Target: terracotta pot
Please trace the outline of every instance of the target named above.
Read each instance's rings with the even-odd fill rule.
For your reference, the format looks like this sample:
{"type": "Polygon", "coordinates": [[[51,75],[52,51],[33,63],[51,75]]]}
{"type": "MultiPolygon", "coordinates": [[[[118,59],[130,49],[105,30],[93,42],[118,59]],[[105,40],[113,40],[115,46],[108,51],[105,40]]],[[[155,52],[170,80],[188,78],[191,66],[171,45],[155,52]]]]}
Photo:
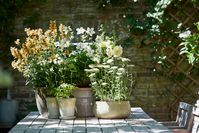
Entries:
{"type": "Polygon", "coordinates": [[[131,107],[129,101],[124,101],[112,102],[100,101],[96,101],[94,107],[94,112],[96,117],[101,118],[109,119],[112,118],[110,119],[122,118],[126,118],[130,115],[131,109],[131,107]]]}
{"type": "Polygon", "coordinates": [[[76,101],[76,98],[67,98],[69,99],[63,98],[59,98],[57,99],[58,101],[59,108],[60,118],[63,119],[71,119],[75,118],[76,101]]]}
{"type": "Polygon", "coordinates": [[[45,96],[42,90],[43,89],[38,89],[36,90],[35,91],[35,96],[37,108],[40,114],[41,115],[46,118],[48,117],[48,109],[47,108],[45,96]]]}
{"type": "Polygon", "coordinates": [[[73,94],[76,99],[77,112],[76,115],[78,117],[90,117],[94,116],[93,112],[93,108],[95,99],[94,100],[93,92],[91,88],[79,88],[75,90],[74,90],[73,94]]]}
{"type": "Polygon", "coordinates": [[[53,97],[47,97],[46,100],[48,112],[48,118],[53,119],[59,118],[60,114],[59,113],[59,109],[57,101],[57,99],[53,97]]]}

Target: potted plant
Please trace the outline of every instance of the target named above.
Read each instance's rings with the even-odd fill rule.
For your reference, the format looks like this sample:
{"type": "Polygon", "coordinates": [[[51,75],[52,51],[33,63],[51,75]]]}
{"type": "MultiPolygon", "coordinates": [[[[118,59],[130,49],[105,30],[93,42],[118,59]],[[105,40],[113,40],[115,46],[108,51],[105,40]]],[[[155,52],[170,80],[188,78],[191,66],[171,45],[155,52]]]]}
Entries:
{"type": "Polygon", "coordinates": [[[47,107],[48,113],[47,117],[51,119],[54,119],[59,118],[60,114],[59,112],[59,108],[57,100],[55,96],[56,96],[56,88],[50,88],[52,89],[47,88],[45,93],[46,99],[45,97],[47,107]]]}
{"type": "Polygon", "coordinates": [[[77,88],[73,85],[65,83],[61,84],[57,89],[56,87],[56,91],[55,93],[58,103],[59,107],[60,117],[62,119],[71,119],[75,118],[76,101],[76,98],[73,98],[72,95],[72,91],[76,89],[77,88]]]}
{"type": "MultiPolygon", "coordinates": [[[[26,28],[25,31],[27,35],[26,39],[24,43],[20,43],[20,41],[18,38],[15,42],[17,46],[11,48],[11,52],[15,60],[12,63],[13,68],[18,70],[23,73],[24,77],[27,79],[25,84],[32,87],[35,91],[36,100],[38,111],[39,109],[40,114],[46,117],[48,113],[47,110],[46,100],[45,99],[46,95],[54,97],[54,94],[51,95],[55,88],[59,87],[62,83],[66,83],[78,85],[84,81],[88,81],[85,74],[84,69],[89,67],[88,66],[92,61],[88,55],[87,51],[81,50],[84,49],[81,44],[85,41],[83,41],[79,44],[72,42],[77,42],[84,39],[83,34],[76,38],[74,38],[74,33],[70,27],[60,24],[58,28],[55,21],[51,21],[50,25],[48,30],[44,31],[41,29],[34,29],[26,28]]],[[[87,32],[87,34],[91,34],[91,32],[87,32]]],[[[88,84],[88,82],[83,82],[88,84]]],[[[79,31],[76,32],[79,34],[79,31]]]]}
{"type": "Polygon", "coordinates": [[[89,65],[90,69],[86,69],[86,70],[91,81],[91,85],[94,90],[95,95],[97,100],[94,106],[94,112],[96,117],[101,118],[127,118],[131,110],[131,107],[129,101],[133,87],[135,80],[134,82],[134,77],[130,69],[131,69],[133,65],[128,65],[129,59],[121,57],[123,52],[123,48],[119,45],[116,45],[116,41],[111,37],[106,36],[106,35],[103,31],[102,34],[96,37],[94,52],[94,60],[95,64],[89,65]]]}
{"type": "Polygon", "coordinates": [[[45,96],[51,94],[52,91],[62,83],[69,82],[71,81],[71,74],[73,70],[73,65],[70,65],[68,58],[75,46],[71,44],[71,40],[73,37],[71,28],[65,26],[61,24],[58,29],[55,22],[51,20],[50,24],[49,29],[44,32],[42,29],[35,29],[31,30],[30,28],[26,28],[25,31],[27,35],[26,39],[24,43],[20,43],[20,41],[18,38],[15,42],[17,46],[11,48],[11,52],[14,58],[12,65],[14,69],[18,69],[18,71],[23,73],[23,74],[26,79],[26,85],[30,86],[35,90],[37,107],[40,114],[46,117],[48,113],[47,108],[45,96]]]}

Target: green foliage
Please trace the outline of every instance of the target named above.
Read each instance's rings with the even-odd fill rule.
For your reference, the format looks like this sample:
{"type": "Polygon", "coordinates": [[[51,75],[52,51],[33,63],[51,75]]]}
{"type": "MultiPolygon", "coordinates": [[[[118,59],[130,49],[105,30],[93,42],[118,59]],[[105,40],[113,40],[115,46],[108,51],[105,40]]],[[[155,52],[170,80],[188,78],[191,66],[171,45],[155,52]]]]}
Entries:
{"type": "Polygon", "coordinates": [[[12,85],[13,80],[11,75],[9,75],[11,74],[5,71],[0,68],[0,87],[8,87],[12,85]]]}
{"type": "Polygon", "coordinates": [[[62,84],[58,87],[56,88],[55,95],[57,98],[69,98],[71,95],[73,90],[77,88],[76,87],[70,84],[64,83],[62,84]]]}
{"type": "Polygon", "coordinates": [[[198,32],[191,34],[191,32],[187,31],[180,34],[180,35],[182,39],[182,41],[180,45],[182,46],[180,54],[186,54],[186,55],[188,59],[189,63],[193,65],[199,62],[199,22],[197,23],[196,24],[198,32]]]}
{"type": "Polygon", "coordinates": [[[86,70],[90,78],[92,87],[94,89],[97,99],[101,100],[102,101],[124,101],[129,100],[133,86],[135,81],[133,76],[131,72],[130,74],[130,70],[132,66],[128,64],[129,59],[124,58],[120,57],[122,58],[111,58],[102,64],[90,65],[90,68],[92,69],[88,69],[86,70]]]}

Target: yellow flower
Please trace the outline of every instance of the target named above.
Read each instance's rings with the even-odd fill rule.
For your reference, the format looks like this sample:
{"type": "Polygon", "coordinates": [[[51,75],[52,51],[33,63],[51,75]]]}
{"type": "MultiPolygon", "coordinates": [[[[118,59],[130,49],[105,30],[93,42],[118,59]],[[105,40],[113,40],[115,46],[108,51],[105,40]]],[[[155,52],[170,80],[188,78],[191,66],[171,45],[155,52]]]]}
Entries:
{"type": "Polygon", "coordinates": [[[53,32],[56,32],[57,30],[56,21],[50,21],[49,29],[53,32]]]}
{"type": "Polygon", "coordinates": [[[11,55],[12,53],[13,57],[17,58],[21,58],[21,57],[20,53],[17,48],[13,47],[11,47],[10,49],[11,51],[11,55]]]}
{"type": "Polygon", "coordinates": [[[113,50],[113,53],[114,57],[120,57],[121,56],[123,52],[123,48],[120,46],[115,46],[113,50]]]}

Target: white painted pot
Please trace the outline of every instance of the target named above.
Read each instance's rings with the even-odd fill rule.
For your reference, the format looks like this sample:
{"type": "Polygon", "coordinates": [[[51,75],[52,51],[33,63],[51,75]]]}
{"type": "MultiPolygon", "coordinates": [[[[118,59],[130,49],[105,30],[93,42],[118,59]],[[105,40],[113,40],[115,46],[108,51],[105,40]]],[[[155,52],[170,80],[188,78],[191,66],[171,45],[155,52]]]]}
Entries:
{"type": "Polygon", "coordinates": [[[122,101],[112,102],[100,101],[96,101],[94,107],[94,113],[96,117],[101,118],[109,119],[112,118],[110,119],[121,118],[126,118],[130,115],[131,109],[131,107],[129,101],[122,101]]]}
{"type": "Polygon", "coordinates": [[[39,89],[35,91],[35,95],[36,103],[38,111],[40,114],[41,115],[45,118],[49,117],[48,116],[48,111],[46,103],[46,99],[44,93],[43,94],[42,89],[39,89]]]}
{"type": "Polygon", "coordinates": [[[60,114],[59,113],[59,109],[57,101],[57,99],[53,97],[47,97],[46,100],[48,112],[48,118],[53,119],[59,118],[60,114]]]}
{"type": "Polygon", "coordinates": [[[76,101],[76,98],[67,98],[69,99],[63,98],[59,98],[57,99],[58,101],[60,116],[61,119],[71,119],[75,118],[76,101]]]}

